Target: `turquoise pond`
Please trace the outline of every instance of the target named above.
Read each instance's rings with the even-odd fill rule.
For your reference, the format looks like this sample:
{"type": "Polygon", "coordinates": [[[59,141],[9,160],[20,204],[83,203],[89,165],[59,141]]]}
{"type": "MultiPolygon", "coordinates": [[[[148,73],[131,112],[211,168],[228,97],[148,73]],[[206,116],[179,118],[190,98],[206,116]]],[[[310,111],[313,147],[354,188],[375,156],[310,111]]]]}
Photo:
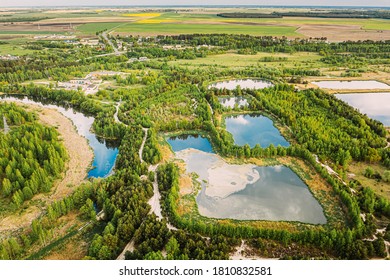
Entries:
{"type": "Polygon", "coordinates": [[[240,146],[247,144],[252,147],[259,143],[261,147],[265,148],[273,144],[275,147],[279,145],[287,148],[289,144],[285,138],[281,134],[278,129],[274,126],[272,120],[264,116],[257,114],[246,114],[242,115],[234,115],[226,117],[225,120],[226,130],[231,133],[234,139],[235,143],[240,146]]]}

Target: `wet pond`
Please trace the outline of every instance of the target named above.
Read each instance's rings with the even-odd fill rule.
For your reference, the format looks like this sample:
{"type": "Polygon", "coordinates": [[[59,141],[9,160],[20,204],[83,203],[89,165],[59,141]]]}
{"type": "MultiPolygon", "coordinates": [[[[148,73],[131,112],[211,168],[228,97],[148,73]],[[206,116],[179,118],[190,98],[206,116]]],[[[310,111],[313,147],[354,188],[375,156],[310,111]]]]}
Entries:
{"type": "Polygon", "coordinates": [[[383,83],[376,81],[359,81],[355,80],[353,81],[322,81],[312,82],[312,84],[314,84],[320,87],[320,88],[333,89],[352,89],[350,90],[357,89],[390,89],[390,86],[384,83],[383,83]]]}
{"type": "Polygon", "coordinates": [[[186,172],[190,173],[194,172],[199,175],[198,181],[202,188],[196,199],[199,213],[204,216],[213,218],[245,220],[297,221],[314,224],[326,224],[326,219],[321,206],[311,193],[305,184],[291,169],[284,166],[268,166],[262,167],[251,164],[234,165],[226,163],[222,158],[215,154],[208,153],[194,149],[187,149],[176,152],[176,157],[183,160],[186,164],[186,172]]]}
{"type": "Polygon", "coordinates": [[[274,126],[272,120],[264,116],[257,114],[246,114],[242,115],[234,115],[226,117],[225,120],[226,130],[232,134],[236,145],[242,146],[248,143],[250,147],[254,147],[256,144],[260,144],[261,147],[265,148],[272,144],[276,147],[276,146],[280,145],[286,147],[290,145],[285,138],[281,134],[278,129],[274,126]]]}
{"type": "Polygon", "coordinates": [[[249,105],[248,100],[246,97],[219,97],[218,99],[221,105],[226,108],[234,108],[235,106],[242,107],[247,106],[249,105]]]}
{"type": "Polygon", "coordinates": [[[237,79],[235,80],[223,81],[211,84],[209,87],[210,88],[224,89],[231,90],[237,89],[235,88],[240,85],[241,89],[261,89],[273,86],[273,84],[267,81],[262,80],[244,79],[237,79]]]}
{"type": "Polygon", "coordinates": [[[25,97],[21,98],[11,97],[0,97],[0,100],[20,102],[26,104],[31,104],[51,109],[55,109],[71,120],[76,128],[79,134],[87,139],[94,153],[94,160],[92,165],[92,169],[88,172],[88,177],[102,178],[109,176],[112,172],[118,152],[117,143],[111,143],[97,137],[91,130],[94,119],[95,118],[86,116],[83,113],[77,112],[72,109],[50,104],[44,104],[38,101],[34,101],[25,97]]]}
{"type": "Polygon", "coordinates": [[[386,126],[390,126],[390,93],[355,93],[353,94],[336,94],[335,96],[341,100],[347,103],[351,106],[357,109],[362,113],[365,114],[371,118],[377,120],[381,122],[386,126]]]}
{"type": "Polygon", "coordinates": [[[210,153],[214,153],[211,145],[209,141],[206,137],[196,134],[181,134],[183,135],[168,137],[167,141],[170,145],[171,146],[173,151],[176,152],[187,149],[191,148],[210,153]]]}

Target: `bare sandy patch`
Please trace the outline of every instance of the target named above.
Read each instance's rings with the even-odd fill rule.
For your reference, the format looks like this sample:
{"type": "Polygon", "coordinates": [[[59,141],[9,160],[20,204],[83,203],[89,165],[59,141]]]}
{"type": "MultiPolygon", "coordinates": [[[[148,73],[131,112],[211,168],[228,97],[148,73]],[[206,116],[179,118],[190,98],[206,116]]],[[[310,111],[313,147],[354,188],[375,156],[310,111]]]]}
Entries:
{"type": "Polygon", "coordinates": [[[76,129],[71,121],[56,110],[44,108],[39,114],[40,121],[46,125],[56,127],[63,140],[63,143],[69,155],[69,162],[68,162],[64,178],[59,183],[55,185],[55,190],[51,197],[52,201],[58,199],[70,194],[73,190],[69,185],[77,186],[84,181],[87,176],[91,163],[93,160],[93,152],[86,139],[77,133],[76,129]]]}
{"type": "Polygon", "coordinates": [[[191,177],[187,174],[183,174],[179,179],[180,193],[181,195],[185,195],[193,193],[192,192],[192,181],[191,177]]]}
{"type": "Polygon", "coordinates": [[[225,160],[218,155],[208,153],[194,149],[187,149],[176,153],[176,157],[184,161],[186,165],[186,169],[188,173],[198,173],[200,181],[206,184],[205,195],[212,197],[225,198],[231,194],[244,189],[248,184],[256,182],[260,178],[259,174],[255,169],[256,166],[252,164],[244,164],[240,165],[227,163],[225,160]]]}
{"type": "Polygon", "coordinates": [[[231,194],[246,188],[247,184],[255,182],[260,179],[259,173],[254,169],[256,166],[247,164],[241,165],[229,164],[222,160],[217,162],[216,166],[212,166],[209,170],[208,174],[209,182],[209,187],[205,190],[206,195],[214,197],[219,197],[223,198],[228,196],[231,194]]]}
{"type": "MultiPolygon", "coordinates": [[[[93,159],[93,153],[86,139],[78,134],[72,122],[58,111],[37,106],[18,103],[23,107],[38,114],[40,122],[49,126],[55,127],[59,133],[68,154],[69,159],[64,170],[66,170],[61,179],[56,180],[50,194],[40,194],[34,197],[32,201],[42,201],[46,205],[51,202],[65,197],[73,192],[75,186],[79,185],[84,181],[87,176],[90,165],[93,159]]],[[[37,218],[41,213],[43,209],[36,206],[32,206],[21,212],[5,217],[0,224],[0,231],[11,231],[26,227],[30,225],[33,219],[37,218]]]]}

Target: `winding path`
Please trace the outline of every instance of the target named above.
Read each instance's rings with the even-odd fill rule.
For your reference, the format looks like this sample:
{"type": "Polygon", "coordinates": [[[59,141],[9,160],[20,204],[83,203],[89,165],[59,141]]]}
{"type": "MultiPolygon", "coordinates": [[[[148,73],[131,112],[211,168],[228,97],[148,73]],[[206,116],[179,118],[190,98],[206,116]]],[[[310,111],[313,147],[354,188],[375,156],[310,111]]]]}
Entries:
{"type": "MultiPolygon", "coordinates": [[[[148,203],[151,208],[149,214],[153,213],[157,216],[159,220],[163,219],[161,208],[161,202],[160,204],[161,195],[158,188],[157,175],[156,171],[159,165],[160,164],[154,165],[149,165],[148,172],[154,172],[153,191],[153,196],[149,199],[148,203]]],[[[117,258],[117,260],[125,260],[125,253],[128,251],[133,251],[135,247],[134,237],[133,237],[121,253],[117,258]]],[[[142,163],[144,162],[143,157],[143,152],[147,138],[148,134],[149,128],[143,128],[144,134],[143,140],[138,153],[139,154],[140,162],[142,163]]],[[[121,101],[116,103],[115,107],[116,111],[114,115],[115,122],[123,124],[128,126],[118,119],[118,114],[119,108],[122,102],[121,101]]],[[[178,230],[174,226],[167,222],[167,228],[173,230],[178,230]]]]}
{"type": "Polygon", "coordinates": [[[161,197],[158,187],[157,176],[156,169],[157,171],[158,164],[156,165],[150,165],[148,169],[149,172],[154,172],[153,191],[153,195],[148,202],[148,203],[151,207],[150,213],[154,213],[161,221],[163,218],[162,214],[160,201],[161,197]]]}
{"type": "Polygon", "coordinates": [[[143,163],[144,161],[142,156],[144,147],[147,139],[148,131],[150,129],[146,128],[142,128],[142,129],[144,132],[144,136],[143,141],[141,145],[139,150],[139,154],[140,162],[143,163]]]}

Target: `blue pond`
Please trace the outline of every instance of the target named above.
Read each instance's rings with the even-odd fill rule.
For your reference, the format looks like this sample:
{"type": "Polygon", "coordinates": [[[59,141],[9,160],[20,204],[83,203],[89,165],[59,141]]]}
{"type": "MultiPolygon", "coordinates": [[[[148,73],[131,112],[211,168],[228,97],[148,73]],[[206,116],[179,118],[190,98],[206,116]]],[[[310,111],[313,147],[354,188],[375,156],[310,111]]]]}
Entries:
{"type": "Polygon", "coordinates": [[[250,147],[254,147],[256,144],[260,144],[261,147],[266,148],[272,144],[276,146],[280,145],[288,148],[289,144],[285,138],[281,135],[279,131],[273,124],[272,120],[264,116],[256,114],[247,114],[243,115],[236,115],[230,116],[225,118],[226,130],[232,134],[235,142],[235,144],[242,146],[248,143],[250,147]]]}
{"type": "Polygon", "coordinates": [[[209,141],[206,137],[200,135],[194,134],[196,135],[183,134],[183,135],[171,137],[167,139],[167,141],[171,146],[173,151],[176,152],[187,149],[191,148],[195,149],[209,153],[213,153],[213,150],[211,145],[209,141]]]}

